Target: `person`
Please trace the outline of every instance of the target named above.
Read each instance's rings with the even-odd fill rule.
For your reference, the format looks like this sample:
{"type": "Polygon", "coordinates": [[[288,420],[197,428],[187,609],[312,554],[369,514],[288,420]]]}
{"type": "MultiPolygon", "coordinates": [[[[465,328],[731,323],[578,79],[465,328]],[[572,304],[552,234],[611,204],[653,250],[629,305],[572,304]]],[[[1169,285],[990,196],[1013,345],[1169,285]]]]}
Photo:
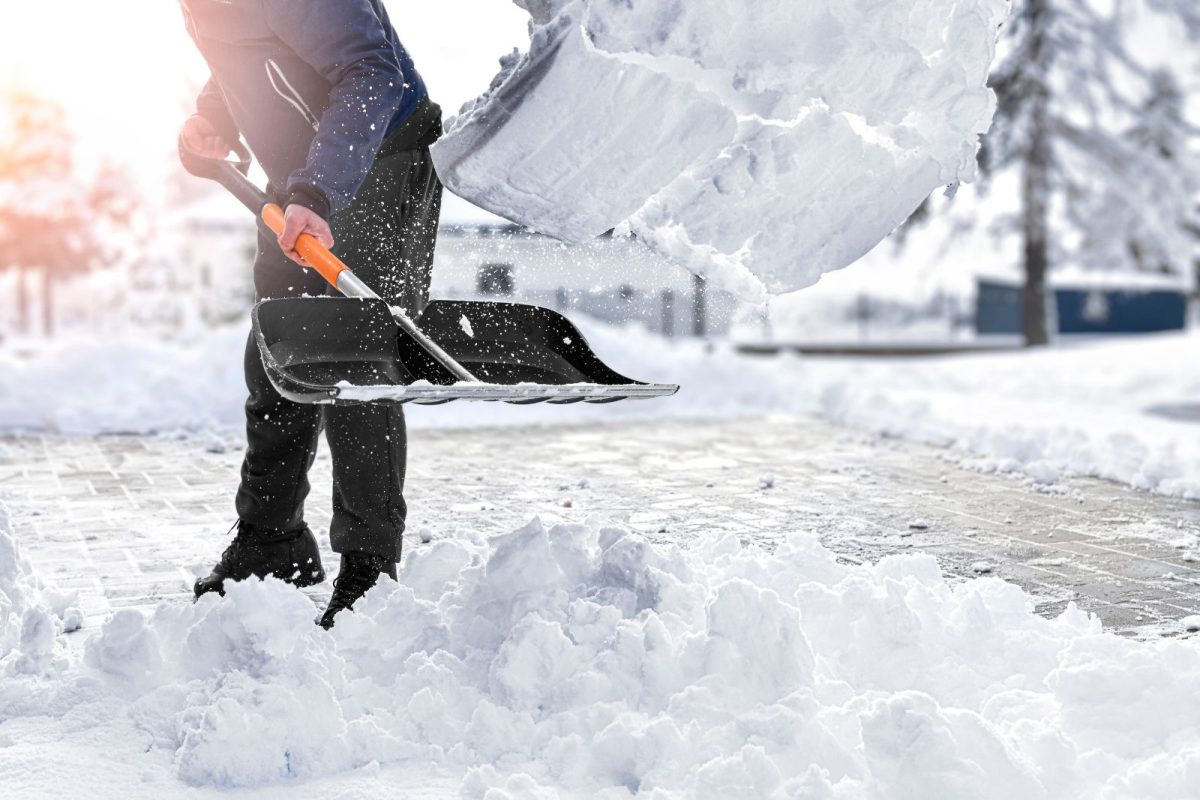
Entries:
{"type": "MultiPolygon", "coordinates": [[[[285,208],[285,229],[277,237],[260,229],[253,281],[258,299],[326,294],[331,290],[294,249],[299,235],[310,234],[349,264],[377,292],[415,317],[427,303],[442,191],[428,148],[441,134],[441,109],[434,103],[379,0],[180,0],[188,30],[212,72],[180,134],[179,146],[207,158],[226,158],[242,139],[268,175],[268,192],[285,208]]],[[[307,475],[324,429],[333,461],[331,545],[342,561],[329,604],[318,622],[328,629],[337,613],[350,607],[385,574],[395,580],[405,522],[406,429],[400,405],[319,406],[296,404],[281,397],[270,384],[252,339],[245,350],[247,444],[236,501],[236,534],[209,575],[196,581],[194,595],[223,591],[226,581],[271,575],[300,587],[325,580],[316,540],[304,520],[304,506],[310,487],[307,475]]]]}

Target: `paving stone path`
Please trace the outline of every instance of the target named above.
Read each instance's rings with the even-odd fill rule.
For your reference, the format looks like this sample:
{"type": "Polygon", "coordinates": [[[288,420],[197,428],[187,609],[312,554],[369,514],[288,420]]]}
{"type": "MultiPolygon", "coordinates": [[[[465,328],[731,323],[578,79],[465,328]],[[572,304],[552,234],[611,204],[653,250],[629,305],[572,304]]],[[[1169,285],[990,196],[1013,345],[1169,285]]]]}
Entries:
{"type": "MultiPolygon", "coordinates": [[[[851,432],[807,418],[777,416],[727,420],[671,420],[571,427],[412,431],[409,474],[410,528],[405,547],[418,547],[421,528],[437,538],[467,531],[506,533],[537,515],[550,522],[599,518],[624,524],[653,539],[683,545],[726,530],[758,546],[771,547],[787,536],[812,531],[847,561],[873,561],[894,552],[921,551],[934,554],[947,572],[966,580],[986,573],[1017,582],[1031,592],[1041,613],[1054,614],[1073,600],[1119,631],[1144,635],[1181,633],[1183,617],[1200,613],[1200,503],[1152,496],[1099,480],[1071,479],[1048,491],[1014,478],[962,470],[953,452],[851,432]]],[[[187,600],[194,574],[209,566],[227,542],[241,441],[235,437],[110,437],[0,436],[0,493],[12,510],[15,533],[34,568],[61,588],[79,589],[89,631],[115,608],[152,605],[163,599],[187,600]]],[[[323,451],[314,469],[308,519],[322,541],[328,524],[329,459],[323,451]]],[[[328,586],[309,590],[318,600],[328,586]]]]}

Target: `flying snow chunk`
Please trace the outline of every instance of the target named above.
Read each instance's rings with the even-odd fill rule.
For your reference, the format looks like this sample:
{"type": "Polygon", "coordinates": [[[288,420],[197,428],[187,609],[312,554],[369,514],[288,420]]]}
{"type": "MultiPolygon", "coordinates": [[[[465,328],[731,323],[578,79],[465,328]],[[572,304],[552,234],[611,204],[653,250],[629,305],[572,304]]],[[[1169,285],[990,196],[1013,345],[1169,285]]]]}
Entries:
{"type": "Polygon", "coordinates": [[[738,123],[732,111],[688,84],[657,71],[633,66],[592,46],[584,29],[565,15],[535,36],[529,55],[493,93],[460,118],[452,133],[436,146],[435,161],[440,177],[454,192],[480,206],[539,231],[568,241],[582,242],[598,236],[636,213],[650,195],[666,186],[694,164],[715,160],[734,134],[738,123]]]}
{"type": "Polygon", "coordinates": [[[468,106],[433,150],[440,177],[452,191],[502,216],[567,241],[582,242],[624,223],[656,251],[750,299],[794,291],[859,258],[897,227],[935,188],[974,179],[979,136],[989,128],[996,102],[986,84],[998,28],[1010,9],[1008,0],[676,0],[517,0],[534,18],[529,52],[508,62],[488,93],[468,106]]]}

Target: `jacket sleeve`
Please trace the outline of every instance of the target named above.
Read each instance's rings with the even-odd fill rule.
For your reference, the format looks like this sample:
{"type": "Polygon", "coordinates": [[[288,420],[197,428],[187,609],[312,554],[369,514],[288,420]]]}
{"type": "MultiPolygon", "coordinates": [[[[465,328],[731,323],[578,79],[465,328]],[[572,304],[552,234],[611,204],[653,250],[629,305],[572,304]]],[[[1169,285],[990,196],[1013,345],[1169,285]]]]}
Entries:
{"type": "Polygon", "coordinates": [[[238,141],[240,135],[238,127],[229,110],[219,87],[214,78],[210,77],[197,97],[196,106],[196,113],[210,122],[227,142],[232,144],[238,141]]]}
{"type": "Polygon", "coordinates": [[[267,21],[274,33],[331,84],[329,103],[320,120],[319,131],[310,148],[306,164],[289,177],[287,190],[294,201],[327,216],[347,208],[364,180],[383,141],[388,126],[407,91],[401,66],[370,0],[263,0],[267,21]]]}

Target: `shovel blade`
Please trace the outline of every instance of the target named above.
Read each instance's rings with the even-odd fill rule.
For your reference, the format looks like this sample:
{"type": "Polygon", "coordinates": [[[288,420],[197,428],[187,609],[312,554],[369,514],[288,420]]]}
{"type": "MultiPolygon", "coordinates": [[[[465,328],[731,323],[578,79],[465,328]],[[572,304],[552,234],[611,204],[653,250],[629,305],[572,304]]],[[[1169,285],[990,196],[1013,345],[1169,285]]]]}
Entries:
{"type": "Polygon", "coordinates": [[[416,322],[424,332],[479,379],[480,383],[456,383],[454,377],[398,328],[385,301],[336,298],[297,298],[262,301],[253,310],[254,332],[267,373],[277,391],[298,403],[411,402],[429,404],[466,400],[536,403],[605,402],[672,395],[678,386],[638,382],[613,371],[597,357],[575,325],[557,312],[536,306],[512,303],[433,300],[416,322]]]}

